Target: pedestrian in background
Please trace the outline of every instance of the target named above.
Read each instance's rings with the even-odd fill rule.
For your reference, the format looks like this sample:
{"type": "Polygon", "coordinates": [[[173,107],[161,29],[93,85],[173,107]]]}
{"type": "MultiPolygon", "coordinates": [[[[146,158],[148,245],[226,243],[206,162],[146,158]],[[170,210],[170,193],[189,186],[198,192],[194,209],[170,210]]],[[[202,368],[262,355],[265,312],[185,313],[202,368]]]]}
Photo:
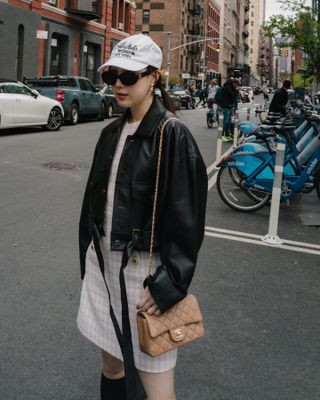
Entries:
{"type": "Polygon", "coordinates": [[[232,141],[233,139],[231,130],[231,121],[237,107],[238,99],[238,93],[239,83],[238,79],[228,79],[224,84],[222,88],[221,95],[221,108],[223,115],[223,124],[222,141],[232,141]]]}
{"type": "Polygon", "coordinates": [[[280,113],[285,116],[286,114],[286,108],[288,101],[288,91],[291,87],[291,81],[289,80],[284,80],[282,87],[275,92],[270,104],[269,108],[269,112],[275,112],[280,113]]]}
{"type": "Polygon", "coordinates": [[[269,91],[267,87],[265,87],[264,86],[263,91],[264,104],[267,105],[269,101],[269,91]]]}
{"type": "Polygon", "coordinates": [[[210,85],[208,86],[207,93],[207,102],[208,108],[213,110],[214,113],[212,118],[214,119],[216,115],[217,109],[219,104],[216,101],[216,95],[220,87],[218,84],[218,83],[217,79],[212,79],[210,85]]]}
{"type": "Polygon", "coordinates": [[[205,87],[201,89],[200,90],[199,95],[199,99],[197,104],[196,105],[197,108],[202,101],[202,106],[205,107],[206,103],[206,95],[207,91],[205,87]]]}
{"type": "Polygon", "coordinates": [[[148,400],[175,400],[174,371],[177,355],[176,349],[153,358],[140,351],[136,321],[137,309],[158,315],[168,309],[186,296],[195,268],[198,252],[203,239],[207,188],[206,168],[194,139],[186,126],[177,120],[170,120],[165,127],[162,151],[155,232],[156,241],[151,263],[157,267],[147,278],[147,270],[155,179],[161,126],[173,116],[170,102],[161,82],[162,51],[148,35],[139,34],[127,37],[115,46],[108,61],[99,68],[102,78],[106,84],[110,85],[120,106],[127,108],[127,112],[103,129],[95,150],[94,157],[83,201],[79,231],[81,274],[83,283],[77,323],[81,333],[102,350],[101,400],[141,400],[135,386],[137,369],[148,400]],[[163,102],[154,94],[155,87],[161,90],[163,102]],[[117,320],[120,332],[116,332],[117,320]]]}
{"type": "Polygon", "coordinates": [[[217,91],[219,87],[217,79],[212,79],[210,85],[208,86],[207,95],[207,100],[208,102],[212,100],[213,101],[215,97],[217,91]]]}

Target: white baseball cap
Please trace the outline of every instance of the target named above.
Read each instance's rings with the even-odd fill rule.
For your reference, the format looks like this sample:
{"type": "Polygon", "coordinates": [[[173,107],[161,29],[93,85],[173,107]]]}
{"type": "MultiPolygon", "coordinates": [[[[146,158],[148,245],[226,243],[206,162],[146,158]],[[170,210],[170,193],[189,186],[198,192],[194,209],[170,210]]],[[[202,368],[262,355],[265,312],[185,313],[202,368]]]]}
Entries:
{"type": "Polygon", "coordinates": [[[98,68],[98,72],[102,72],[106,67],[111,66],[117,67],[131,71],[138,71],[150,66],[160,69],[162,64],[162,52],[159,46],[146,34],[136,34],[128,37],[119,42],[112,50],[109,60],[98,68]]]}

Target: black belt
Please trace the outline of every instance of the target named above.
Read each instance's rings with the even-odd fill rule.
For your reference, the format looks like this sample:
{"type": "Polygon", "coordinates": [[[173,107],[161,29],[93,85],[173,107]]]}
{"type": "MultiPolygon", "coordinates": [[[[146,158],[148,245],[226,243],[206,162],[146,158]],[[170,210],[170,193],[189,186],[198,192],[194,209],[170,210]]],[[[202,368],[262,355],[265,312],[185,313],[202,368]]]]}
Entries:
{"type": "Polygon", "coordinates": [[[127,297],[124,274],[124,270],[126,267],[129,259],[135,250],[136,250],[133,239],[127,243],[123,251],[122,261],[119,276],[121,294],[122,312],[122,333],[117,320],[111,303],[111,295],[105,278],[103,257],[100,245],[100,234],[96,225],[94,225],[93,236],[93,240],[97,257],[109,298],[109,308],[110,316],[114,326],[115,331],[123,357],[124,363],[127,398],[131,400],[144,400],[146,396],[136,368],[134,362],[133,348],[130,323],[127,297]]]}
{"type": "MultiPolygon", "coordinates": [[[[111,250],[116,251],[120,251],[124,250],[128,242],[132,241],[134,250],[139,251],[149,251],[150,247],[151,232],[146,230],[138,229],[133,229],[131,235],[116,234],[111,234],[111,250]]],[[[157,247],[157,243],[155,239],[153,249],[154,251],[157,247]]]]}

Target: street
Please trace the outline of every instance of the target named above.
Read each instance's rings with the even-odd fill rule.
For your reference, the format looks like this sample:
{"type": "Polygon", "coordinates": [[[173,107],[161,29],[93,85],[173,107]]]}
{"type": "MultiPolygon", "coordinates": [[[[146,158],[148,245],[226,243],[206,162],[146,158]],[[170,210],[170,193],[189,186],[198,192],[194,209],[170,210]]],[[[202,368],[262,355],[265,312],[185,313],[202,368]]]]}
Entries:
{"type": "MultiPolygon", "coordinates": [[[[205,237],[198,261],[197,269],[190,291],[197,296],[203,313],[206,332],[203,339],[180,349],[176,371],[176,400],[318,400],[320,396],[320,320],[319,316],[320,296],[320,227],[303,225],[301,200],[298,195],[293,204],[280,206],[279,237],[288,242],[279,248],[264,244],[259,238],[267,233],[270,206],[251,214],[242,214],[228,208],[219,197],[213,183],[208,195],[205,237]]],[[[37,128],[0,132],[0,207],[2,240],[0,244],[1,360],[0,394],[2,400],[98,400],[101,368],[100,351],[78,332],[76,318],[81,287],[77,240],[78,222],[82,199],[95,145],[102,128],[112,120],[101,122],[84,122],[74,126],[63,126],[59,132],[44,132],[37,128]]],[[[208,168],[215,162],[217,130],[206,127],[206,109],[182,110],[177,114],[194,135],[208,168]]],[[[240,105],[240,120],[245,120],[247,106],[252,110],[263,101],[260,94],[251,103],[240,105]]],[[[212,179],[217,170],[211,169],[207,179],[212,179]]],[[[232,144],[223,143],[223,152],[232,144]]]]}

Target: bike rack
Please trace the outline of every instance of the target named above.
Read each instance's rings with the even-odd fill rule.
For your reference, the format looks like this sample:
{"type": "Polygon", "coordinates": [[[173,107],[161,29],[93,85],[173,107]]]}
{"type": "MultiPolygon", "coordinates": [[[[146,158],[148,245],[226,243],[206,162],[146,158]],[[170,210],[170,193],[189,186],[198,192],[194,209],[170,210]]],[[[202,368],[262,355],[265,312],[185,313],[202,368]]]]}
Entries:
{"type": "Polygon", "coordinates": [[[277,234],[278,228],[279,213],[281,193],[283,174],[283,168],[285,151],[285,147],[286,147],[284,143],[278,143],[276,153],[276,159],[274,171],[274,176],[272,194],[271,203],[271,207],[269,219],[269,225],[268,232],[265,236],[260,239],[267,244],[275,245],[279,245],[283,243],[277,234]]]}
{"type": "Polygon", "coordinates": [[[250,121],[250,112],[251,112],[250,108],[247,108],[247,118],[246,116],[247,121],[250,121]]]}
{"type": "Polygon", "coordinates": [[[237,147],[238,143],[238,131],[239,117],[239,113],[237,110],[234,117],[234,131],[233,144],[233,148],[237,147]]]}
{"type": "Polygon", "coordinates": [[[216,154],[216,162],[217,164],[220,159],[222,154],[222,139],[223,121],[223,114],[221,113],[220,112],[219,117],[218,133],[217,137],[216,154]]]}

